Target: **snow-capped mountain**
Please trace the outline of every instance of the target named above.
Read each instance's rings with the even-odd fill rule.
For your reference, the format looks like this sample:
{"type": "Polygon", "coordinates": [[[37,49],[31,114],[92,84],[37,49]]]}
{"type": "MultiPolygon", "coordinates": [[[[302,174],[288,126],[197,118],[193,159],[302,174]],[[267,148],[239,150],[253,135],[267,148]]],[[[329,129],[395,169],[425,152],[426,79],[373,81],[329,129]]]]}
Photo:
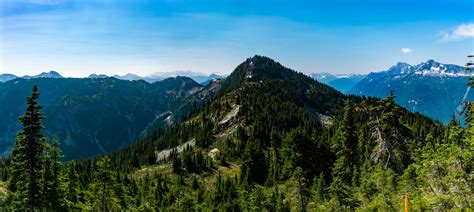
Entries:
{"type": "Polygon", "coordinates": [[[474,76],[474,72],[468,72],[464,70],[464,67],[456,65],[448,64],[442,64],[433,60],[428,60],[427,62],[419,64],[420,65],[414,66],[416,67],[415,74],[433,76],[444,76],[457,77],[474,76]]]}
{"type": "Polygon", "coordinates": [[[416,65],[412,65],[405,63],[400,62],[395,65],[391,67],[385,72],[380,72],[390,75],[394,75],[415,74],[419,75],[440,76],[463,77],[468,76],[474,76],[474,73],[466,72],[462,66],[455,65],[451,64],[442,64],[431,59],[427,61],[416,65]]]}
{"type": "Polygon", "coordinates": [[[57,72],[52,70],[53,71],[47,72],[43,72],[37,75],[33,76],[28,76],[28,75],[21,77],[26,79],[33,78],[65,78],[62,75],[57,72]]]}
{"type": "Polygon", "coordinates": [[[55,71],[51,71],[49,72],[43,72],[37,75],[31,76],[27,75],[20,77],[17,76],[12,74],[7,73],[3,74],[0,74],[0,82],[4,82],[9,81],[13,79],[20,78],[30,79],[35,78],[64,78],[62,75],[55,71]]]}
{"type": "Polygon", "coordinates": [[[341,74],[321,73],[310,73],[309,76],[316,80],[329,85],[342,92],[345,93],[366,76],[367,75],[361,74],[341,74]]]}
{"type": "Polygon", "coordinates": [[[349,89],[347,93],[352,94],[368,96],[373,96],[382,98],[387,96],[393,90],[397,96],[396,102],[410,110],[418,112],[440,121],[444,123],[448,123],[453,115],[458,115],[460,103],[466,100],[474,100],[474,93],[468,91],[466,86],[467,78],[474,75],[474,73],[466,72],[462,66],[440,63],[433,60],[429,60],[417,65],[412,65],[405,63],[398,63],[390,68],[386,71],[371,73],[357,83],[353,88],[349,89]]]}

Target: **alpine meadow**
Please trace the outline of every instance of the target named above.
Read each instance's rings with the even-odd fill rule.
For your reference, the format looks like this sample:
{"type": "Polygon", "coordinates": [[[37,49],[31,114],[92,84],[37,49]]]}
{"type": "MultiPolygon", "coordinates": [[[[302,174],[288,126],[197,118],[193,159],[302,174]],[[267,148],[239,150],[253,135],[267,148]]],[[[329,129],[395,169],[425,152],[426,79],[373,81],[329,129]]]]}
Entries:
{"type": "Polygon", "coordinates": [[[474,9],[473,1],[353,1],[349,0],[323,1],[192,1],[67,1],[8,1],[0,2],[0,159],[0,211],[439,211],[471,211],[474,207],[474,95],[471,91],[474,84],[474,23],[470,23],[474,9]],[[447,13],[439,17],[440,8],[447,13]]]}

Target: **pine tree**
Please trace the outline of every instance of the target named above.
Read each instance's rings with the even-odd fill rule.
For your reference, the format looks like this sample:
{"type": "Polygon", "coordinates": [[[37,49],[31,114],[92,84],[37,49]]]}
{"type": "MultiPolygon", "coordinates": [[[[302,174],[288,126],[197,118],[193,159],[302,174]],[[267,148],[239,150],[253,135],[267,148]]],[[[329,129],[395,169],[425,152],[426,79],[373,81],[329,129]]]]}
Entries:
{"type": "Polygon", "coordinates": [[[352,177],[354,172],[353,168],[357,159],[356,152],[357,154],[357,138],[356,129],[354,125],[354,120],[353,115],[354,111],[351,102],[346,102],[343,122],[339,130],[339,136],[336,137],[337,140],[335,145],[337,150],[336,155],[337,159],[332,170],[333,180],[330,186],[330,193],[340,207],[348,207],[352,208],[355,206],[352,199],[352,193],[351,189],[352,183],[352,177]]]}
{"type": "Polygon", "coordinates": [[[245,187],[249,186],[253,183],[263,184],[265,181],[267,176],[268,168],[266,163],[266,159],[259,141],[253,140],[249,140],[246,145],[242,159],[242,164],[240,172],[240,176],[241,184],[245,187]]]}
{"type": "MultiPolygon", "coordinates": [[[[472,141],[474,140],[474,116],[474,102],[467,102],[467,106],[466,108],[467,110],[465,114],[465,120],[469,128],[466,130],[467,132],[468,139],[472,141]]],[[[469,61],[466,65],[465,70],[471,72],[473,71],[474,67],[474,63],[473,61],[469,61]]],[[[471,89],[474,84],[474,80],[471,76],[468,80],[467,84],[471,89]]],[[[474,55],[468,55],[468,58],[474,58],[474,55]]]]}
{"type": "Polygon", "coordinates": [[[392,91],[387,98],[380,100],[377,107],[372,108],[372,112],[376,114],[371,123],[372,127],[371,129],[372,135],[376,143],[376,145],[373,151],[372,158],[375,163],[383,162],[383,168],[389,167],[399,172],[400,172],[406,167],[409,160],[409,152],[407,149],[408,143],[407,139],[411,137],[411,130],[400,122],[401,110],[395,103],[395,96],[392,91]]]}
{"type": "Polygon", "coordinates": [[[311,188],[312,198],[312,202],[315,204],[313,205],[318,205],[324,202],[325,200],[325,184],[326,184],[323,171],[321,172],[319,176],[314,178],[313,183],[312,190],[311,188]]]}
{"type": "Polygon", "coordinates": [[[314,153],[316,150],[314,143],[309,136],[308,131],[298,128],[286,134],[282,142],[282,146],[280,150],[284,162],[282,166],[282,173],[284,178],[290,177],[296,168],[299,167],[305,170],[305,177],[308,176],[308,173],[315,174],[314,171],[320,172],[317,170],[318,166],[313,162],[322,158],[318,158],[314,153]]]}
{"type": "Polygon", "coordinates": [[[63,208],[63,192],[61,187],[62,183],[61,168],[62,168],[61,159],[62,158],[61,151],[59,147],[60,144],[58,136],[54,136],[52,142],[46,144],[44,162],[44,170],[43,195],[45,199],[45,207],[51,209],[57,210],[63,208]]]}
{"type": "Polygon", "coordinates": [[[100,159],[96,164],[96,170],[94,173],[94,179],[95,185],[93,185],[94,195],[94,207],[102,211],[110,211],[119,209],[119,206],[114,189],[116,185],[115,180],[114,173],[111,169],[111,161],[109,157],[105,156],[100,159]]]}
{"type": "Polygon", "coordinates": [[[75,167],[76,167],[76,162],[72,161],[67,164],[66,173],[67,178],[66,176],[67,181],[66,186],[66,197],[67,203],[69,208],[73,208],[75,204],[77,204],[79,200],[79,193],[80,187],[79,176],[77,171],[75,167]]]}
{"type": "Polygon", "coordinates": [[[307,183],[305,178],[304,175],[302,168],[298,167],[297,167],[293,173],[292,177],[295,182],[295,188],[298,198],[299,206],[301,211],[306,211],[306,207],[307,205],[310,192],[308,189],[307,183]]]}
{"type": "Polygon", "coordinates": [[[45,137],[42,133],[43,126],[40,121],[45,117],[40,111],[43,107],[38,104],[39,92],[37,85],[35,85],[32,90],[32,95],[27,98],[26,114],[19,118],[23,128],[17,135],[15,145],[12,154],[12,164],[11,168],[12,176],[12,180],[10,183],[9,188],[11,192],[11,200],[13,203],[13,207],[17,207],[21,210],[27,209],[30,210],[40,209],[42,205],[42,188],[41,183],[43,182],[42,177],[42,166],[45,137]]]}

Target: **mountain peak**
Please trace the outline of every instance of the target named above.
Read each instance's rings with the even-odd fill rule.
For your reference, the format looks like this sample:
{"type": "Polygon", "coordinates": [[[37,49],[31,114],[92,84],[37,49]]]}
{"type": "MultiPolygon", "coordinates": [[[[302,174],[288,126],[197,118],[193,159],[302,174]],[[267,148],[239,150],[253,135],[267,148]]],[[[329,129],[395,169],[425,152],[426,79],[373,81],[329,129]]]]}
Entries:
{"type": "Polygon", "coordinates": [[[399,62],[395,65],[389,68],[386,73],[390,76],[397,75],[401,75],[412,74],[432,76],[467,76],[470,74],[465,72],[461,66],[440,63],[432,59],[428,59],[428,60],[417,65],[412,65],[403,62],[399,62]]]}
{"type": "Polygon", "coordinates": [[[41,74],[31,77],[34,78],[63,78],[63,76],[57,72],[53,70],[49,71],[51,72],[42,72],[41,74]]]}
{"type": "Polygon", "coordinates": [[[404,74],[408,74],[412,72],[413,72],[413,68],[410,64],[403,62],[398,62],[397,64],[389,68],[387,72],[393,75],[404,74]]]}
{"type": "Polygon", "coordinates": [[[427,62],[421,63],[417,66],[419,67],[418,69],[422,68],[423,69],[430,69],[432,67],[439,67],[441,64],[432,59],[428,59],[430,60],[425,61],[427,62]]]}
{"type": "Polygon", "coordinates": [[[4,74],[0,74],[0,82],[5,82],[16,78],[18,77],[12,74],[6,73],[4,74]]]}
{"type": "Polygon", "coordinates": [[[415,73],[420,75],[441,76],[468,76],[472,75],[472,74],[465,72],[463,67],[461,66],[449,64],[443,64],[436,61],[432,59],[430,59],[425,62],[418,65],[416,67],[415,73]]]}
{"type": "Polygon", "coordinates": [[[249,58],[243,63],[237,67],[236,72],[243,71],[244,73],[245,79],[252,81],[256,81],[266,79],[284,79],[288,76],[297,72],[292,70],[285,67],[279,63],[270,58],[265,56],[256,55],[250,58],[249,58]]]}
{"type": "Polygon", "coordinates": [[[107,78],[108,76],[104,74],[93,74],[95,73],[91,74],[87,77],[90,78],[107,78]]]}

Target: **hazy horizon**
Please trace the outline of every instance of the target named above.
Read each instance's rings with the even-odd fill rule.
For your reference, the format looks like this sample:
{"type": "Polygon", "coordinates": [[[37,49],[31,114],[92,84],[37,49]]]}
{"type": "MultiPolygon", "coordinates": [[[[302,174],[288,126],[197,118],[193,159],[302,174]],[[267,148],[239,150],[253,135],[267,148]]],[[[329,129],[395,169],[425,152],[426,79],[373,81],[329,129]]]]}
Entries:
{"type": "MultiPolygon", "coordinates": [[[[139,76],[140,77],[147,77],[151,78],[156,77],[165,77],[186,76],[200,76],[213,75],[213,74],[222,76],[227,77],[231,72],[227,73],[217,72],[208,73],[204,72],[198,72],[189,70],[185,71],[179,71],[181,70],[176,71],[162,72],[156,72],[146,75],[142,75],[130,72],[122,74],[113,74],[115,73],[107,74],[101,73],[99,72],[95,73],[91,73],[78,76],[69,76],[64,74],[60,71],[56,70],[47,70],[45,71],[40,71],[35,73],[24,75],[17,75],[13,73],[8,72],[2,73],[0,71],[0,74],[13,74],[18,77],[29,76],[33,76],[45,73],[48,73],[53,71],[58,73],[62,76],[68,78],[84,78],[88,77],[93,74],[98,75],[106,75],[110,77],[119,76],[123,77],[130,74],[139,76]]],[[[302,72],[308,74],[327,74],[325,73],[337,75],[351,74],[366,75],[372,72],[381,72],[386,71],[392,66],[386,68],[381,70],[376,70],[363,73],[345,72],[329,72],[325,71],[317,72],[302,72]]],[[[412,65],[417,65],[427,61],[423,61],[415,64],[409,64],[412,65]]],[[[453,65],[463,66],[463,64],[455,64],[453,65]]],[[[452,64],[450,63],[445,63],[441,62],[444,64],[452,64]]],[[[440,61],[435,60],[436,62],[440,62],[440,61]]],[[[404,62],[403,60],[398,62],[404,62]]],[[[295,70],[299,72],[301,71],[295,70]]],[[[394,65],[396,64],[391,64],[394,65]]],[[[290,68],[292,67],[287,67],[290,68]]]]}

